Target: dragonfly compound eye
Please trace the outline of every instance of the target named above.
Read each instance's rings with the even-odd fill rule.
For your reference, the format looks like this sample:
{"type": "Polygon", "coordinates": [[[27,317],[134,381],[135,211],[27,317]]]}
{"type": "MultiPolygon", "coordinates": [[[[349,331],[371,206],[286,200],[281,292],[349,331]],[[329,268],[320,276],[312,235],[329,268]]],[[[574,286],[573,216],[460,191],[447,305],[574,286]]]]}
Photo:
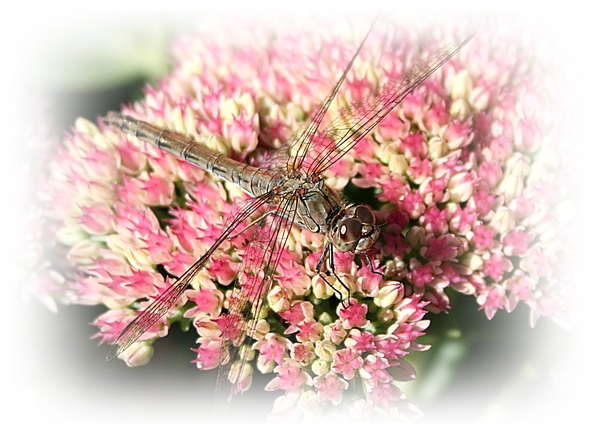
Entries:
{"type": "Polygon", "coordinates": [[[338,227],[336,240],[335,244],[337,249],[344,251],[350,251],[354,249],[361,237],[362,231],[362,223],[356,218],[345,218],[338,227]]]}
{"type": "Polygon", "coordinates": [[[371,226],[376,224],[376,220],[372,210],[368,207],[362,205],[356,206],[355,214],[358,219],[364,225],[371,225],[371,226]]]}

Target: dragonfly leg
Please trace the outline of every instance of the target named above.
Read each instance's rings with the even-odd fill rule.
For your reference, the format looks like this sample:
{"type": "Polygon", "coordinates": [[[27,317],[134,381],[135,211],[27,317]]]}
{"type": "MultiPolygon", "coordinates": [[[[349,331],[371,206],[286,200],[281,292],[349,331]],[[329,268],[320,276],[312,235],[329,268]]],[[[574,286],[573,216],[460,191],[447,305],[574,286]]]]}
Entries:
{"type": "Polygon", "coordinates": [[[333,251],[333,246],[330,242],[325,248],[317,264],[316,269],[317,272],[321,278],[337,295],[340,299],[343,307],[346,308],[349,306],[349,301],[351,290],[340,278],[335,271],[335,267],[333,251]],[[347,297],[326,278],[333,275],[347,292],[347,297]],[[327,260],[327,266],[325,271],[322,270],[325,263],[327,260]]]}
{"type": "Polygon", "coordinates": [[[268,216],[277,214],[273,211],[268,211],[245,227],[238,231],[234,234],[229,236],[227,240],[232,240],[236,238],[248,229],[255,225],[255,224],[263,222],[268,216]]]}
{"type": "Polygon", "coordinates": [[[381,277],[385,277],[383,273],[379,271],[374,268],[373,263],[371,259],[368,254],[364,252],[360,252],[361,257],[363,258],[368,265],[370,269],[370,271],[374,274],[380,275],[381,277]]]}

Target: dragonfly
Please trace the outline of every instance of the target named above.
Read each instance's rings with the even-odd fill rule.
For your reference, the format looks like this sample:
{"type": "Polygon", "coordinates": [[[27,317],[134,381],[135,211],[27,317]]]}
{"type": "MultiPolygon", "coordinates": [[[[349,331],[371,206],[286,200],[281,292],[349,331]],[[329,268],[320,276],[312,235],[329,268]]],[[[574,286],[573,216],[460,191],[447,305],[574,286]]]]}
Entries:
{"type": "Polygon", "coordinates": [[[293,225],[324,236],[324,247],[316,266],[316,273],[339,295],[335,281],[350,294],[350,290],[335,272],[334,251],[350,252],[364,259],[372,267],[368,254],[379,237],[381,224],[372,208],[366,205],[349,203],[325,184],[323,173],[370,133],[374,127],[413,91],[468,43],[476,30],[452,41],[350,106],[339,110],[332,122],[322,128],[322,122],[373,28],[372,24],[337,82],[305,125],[258,167],[248,165],[229,158],[188,137],[118,112],[109,112],[104,119],[105,124],[175,155],[228,182],[235,184],[252,197],[236,204],[225,222],[223,231],[211,247],[182,275],[129,324],[115,341],[107,359],[115,357],[122,353],[167,313],[183,294],[222,243],[241,230],[253,229],[250,243],[241,261],[236,286],[227,301],[226,313],[221,314],[220,323],[222,342],[216,392],[228,401],[236,394],[243,391],[240,383],[245,366],[251,357],[251,344],[259,316],[293,225]],[[247,221],[258,214],[258,218],[245,227],[247,221]]]}

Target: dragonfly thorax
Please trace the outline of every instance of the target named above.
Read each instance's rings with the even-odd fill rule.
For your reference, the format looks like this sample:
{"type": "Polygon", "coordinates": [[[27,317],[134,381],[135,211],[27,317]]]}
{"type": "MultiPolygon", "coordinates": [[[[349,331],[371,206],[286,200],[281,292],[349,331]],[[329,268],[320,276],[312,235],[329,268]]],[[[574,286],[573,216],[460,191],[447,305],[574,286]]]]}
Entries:
{"type": "Polygon", "coordinates": [[[371,248],[379,236],[380,230],[373,212],[367,205],[353,205],[344,209],[339,213],[338,217],[333,223],[330,232],[330,238],[333,245],[337,250],[344,252],[352,251],[357,252],[363,252],[371,248]]]}

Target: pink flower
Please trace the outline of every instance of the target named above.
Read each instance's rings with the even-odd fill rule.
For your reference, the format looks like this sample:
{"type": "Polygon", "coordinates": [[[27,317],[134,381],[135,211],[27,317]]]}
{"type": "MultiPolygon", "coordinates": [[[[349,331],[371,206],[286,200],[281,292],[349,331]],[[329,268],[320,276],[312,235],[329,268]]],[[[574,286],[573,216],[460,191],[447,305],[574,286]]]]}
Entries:
{"type": "Polygon", "coordinates": [[[390,365],[386,358],[377,356],[373,354],[371,354],[366,357],[362,370],[361,368],[361,375],[370,386],[374,387],[381,383],[386,383],[391,381],[392,377],[387,370],[390,366],[390,365]]]}
{"type": "Polygon", "coordinates": [[[481,178],[489,188],[495,188],[503,176],[501,164],[497,161],[492,161],[484,160],[480,165],[478,171],[481,178]]]}
{"type": "Polygon", "coordinates": [[[374,404],[380,406],[387,409],[391,407],[393,402],[397,401],[403,398],[403,394],[396,386],[391,383],[380,383],[371,390],[368,396],[370,401],[374,404]]]}
{"type": "Polygon", "coordinates": [[[425,210],[425,205],[422,198],[421,194],[417,191],[418,192],[407,192],[403,199],[401,201],[401,209],[412,219],[417,219],[425,210]]]}
{"type": "Polygon", "coordinates": [[[286,340],[280,338],[276,335],[270,332],[264,339],[257,343],[254,349],[258,349],[260,353],[258,363],[262,367],[261,372],[270,372],[276,364],[281,365],[287,349],[287,344],[286,340]]]}
{"type": "Polygon", "coordinates": [[[332,342],[337,345],[339,345],[347,335],[347,331],[344,328],[342,321],[339,319],[334,322],[334,323],[326,325],[324,328],[323,338],[327,340],[332,342]]]}
{"type": "Polygon", "coordinates": [[[356,372],[362,365],[362,360],[354,350],[346,348],[336,351],[333,356],[332,370],[337,373],[341,374],[347,380],[351,380],[354,376],[356,372]]]}
{"type": "Polygon", "coordinates": [[[490,277],[496,282],[500,281],[503,275],[504,271],[504,259],[502,255],[496,254],[492,254],[484,263],[483,270],[486,275],[490,277]]]}
{"type": "Polygon", "coordinates": [[[494,245],[494,235],[493,230],[481,224],[478,225],[473,228],[473,235],[471,239],[471,242],[476,250],[484,250],[491,249],[494,245]]]}
{"type": "Polygon", "coordinates": [[[382,336],[376,337],[374,341],[378,352],[382,354],[388,361],[393,361],[400,357],[404,356],[407,353],[402,349],[403,343],[397,336],[393,335],[382,336]]]}
{"type": "MultiPolygon", "coordinates": [[[[551,170],[562,171],[561,158],[549,158],[560,139],[547,137],[551,95],[533,57],[530,68],[523,68],[513,40],[504,33],[481,32],[456,56],[423,83],[323,175],[328,186],[373,204],[385,219],[380,239],[359,267],[352,254],[334,253],[334,269],[325,280],[315,272],[326,240],[323,235],[292,228],[281,254],[252,334],[255,359],[234,365],[241,375],[240,391],[250,387],[254,368],[276,375],[266,388],[286,392],[276,407],[298,405],[295,411],[318,414],[326,403],[373,411],[376,406],[397,415],[403,394],[391,380],[412,375],[403,358],[407,352],[428,349],[416,340],[425,333],[431,314],[450,310],[452,289],[474,297],[490,319],[498,309],[512,310],[522,301],[531,309],[532,323],[542,315],[558,319],[563,314],[566,286],[559,282],[556,257],[564,242],[554,226],[564,181],[551,170]],[[355,401],[348,380],[367,393],[355,401]]],[[[69,266],[58,271],[41,264],[39,281],[51,289],[37,291],[47,305],[56,305],[55,300],[107,307],[94,322],[101,343],[112,342],[134,317],[213,245],[248,195],[185,162],[106,126],[80,120],[50,163],[49,178],[42,183],[44,213],[51,223],[54,253],[69,266]]],[[[136,104],[122,108],[125,113],[194,138],[220,153],[251,165],[260,164],[308,119],[331,89],[357,45],[354,40],[339,36],[319,40],[301,37],[295,26],[276,38],[251,37],[226,26],[208,38],[199,33],[174,45],[174,69],[136,104]]],[[[218,367],[222,336],[234,339],[246,321],[226,308],[241,298],[235,289],[258,280],[263,274],[239,269],[240,260],[262,254],[262,244],[251,242],[257,212],[224,241],[169,312],[122,356],[130,366],[146,363],[152,355],[152,341],[165,336],[171,323],[191,321],[198,336],[193,360],[201,370],[218,367]]],[[[370,90],[393,81],[426,51],[430,52],[449,38],[448,27],[437,25],[428,43],[419,43],[410,29],[398,35],[375,30],[334,99],[321,127],[370,90]]],[[[324,129],[318,129],[315,140],[325,140],[324,129]]]]}
{"type": "Polygon", "coordinates": [[[449,150],[453,150],[461,148],[465,146],[471,142],[473,136],[472,132],[471,119],[469,119],[462,123],[459,119],[449,122],[448,126],[443,135],[443,136],[447,141],[449,150]]]}
{"type": "Polygon", "coordinates": [[[305,320],[313,317],[314,313],[314,307],[311,303],[305,302],[299,302],[291,304],[293,305],[286,311],[281,313],[281,317],[286,320],[290,324],[295,325],[299,324],[305,320]]]}
{"type": "Polygon", "coordinates": [[[410,132],[407,136],[401,139],[399,146],[400,153],[410,160],[417,158],[424,159],[427,155],[427,150],[424,139],[423,135],[419,133],[410,132]]]}
{"type": "Polygon", "coordinates": [[[339,405],[343,398],[343,391],[348,388],[348,383],[332,372],[322,376],[315,378],[314,383],[319,401],[324,402],[330,401],[335,405],[339,405]]]}
{"type": "Polygon", "coordinates": [[[476,208],[477,213],[483,216],[487,215],[492,208],[495,199],[494,195],[490,193],[486,185],[484,184],[484,188],[479,189],[473,194],[473,198],[476,208]]]}
{"type": "Polygon", "coordinates": [[[531,248],[526,257],[521,262],[521,268],[536,278],[538,277],[551,275],[552,271],[552,260],[550,256],[544,252],[541,245],[538,244],[531,248]]]}
{"type": "MultiPolygon", "coordinates": [[[[297,325],[297,331],[296,338],[301,342],[316,341],[321,335],[323,331],[323,327],[321,323],[316,322],[314,318],[310,318],[303,321],[297,325]]],[[[292,332],[293,329],[289,331],[292,332]]]]}
{"type": "Polygon", "coordinates": [[[441,102],[436,103],[425,113],[424,118],[424,123],[427,129],[435,132],[439,132],[440,127],[447,125],[450,119],[449,113],[444,105],[444,103],[440,101],[441,102]]]}
{"type": "Polygon", "coordinates": [[[374,337],[372,333],[356,329],[352,329],[349,333],[350,336],[345,345],[351,348],[355,348],[357,351],[365,353],[373,350],[376,348],[373,339],[374,337]]]}
{"type": "Polygon", "coordinates": [[[432,168],[430,160],[427,158],[422,158],[416,157],[411,160],[410,165],[406,171],[406,174],[410,177],[413,182],[417,184],[421,184],[431,177],[432,173],[432,168]]]}
{"type": "Polygon", "coordinates": [[[448,230],[448,211],[445,209],[441,210],[436,206],[429,206],[423,215],[419,219],[420,226],[426,229],[426,231],[430,232],[436,235],[441,235],[445,234],[448,230]]]}
{"type": "Polygon", "coordinates": [[[461,243],[451,234],[447,234],[437,238],[433,236],[429,237],[427,244],[421,251],[422,256],[432,261],[453,261],[456,257],[461,243]]]}
{"type": "Polygon", "coordinates": [[[98,202],[85,205],[81,207],[82,215],[79,220],[83,228],[89,233],[95,235],[100,235],[108,233],[112,228],[114,214],[111,208],[107,204],[98,202]]]}
{"type": "Polygon", "coordinates": [[[293,344],[290,353],[291,357],[295,360],[299,362],[302,366],[306,366],[314,360],[315,356],[313,343],[309,342],[305,342],[303,343],[297,343],[293,344]]]}
{"type": "Polygon", "coordinates": [[[300,364],[292,359],[285,359],[284,363],[275,368],[277,375],[266,387],[266,390],[273,390],[282,389],[289,393],[294,392],[301,388],[305,384],[310,384],[310,378],[300,364]]]}
{"type": "Polygon", "coordinates": [[[534,283],[530,280],[522,273],[517,273],[505,283],[507,289],[519,299],[524,301],[528,301],[530,296],[531,291],[534,289],[534,283]]]}
{"type": "Polygon", "coordinates": [[[433,280],[432,270],[432,266],[430,263],[424,264],[419,264],[419,262],[415,260],[411,260],[411,266],[412,270],[409,274],[409,278],[411,282],[418,288],[423,288],[433,280]]]}
{"type": "Polygon", "coordinates": [[[211,314],[217,313],[223,301],[223,296],[221,292],[215,289],[210,289],[205,287],[201,287],[196,296],[190,296],[189,300],[194,302],[196,304],[199,311],[204,312],[211,314]]]}
{"type": "Polygon", "coordinates": [[[464,208],[457,206],[451,214],[449,221],[449,229],[454,232],[460,235],[465,235],[469,233],[472,229],[475,223],[477,218],[477,214],[475,213],[469,207],[464,208]]]}
{"type": "Polygon", "coordinates": [[[505,290],[501,286],[496,284],[488,286],[481,292],[478,298],[478,301],[482,308],[485,312],[487,317],[491,319],[494,315],[497,310],[502,308],[505,302],[505,290]]]}
{"type": "Polygon", "coordinates": [[[221,351],[221,344],[220,340],[213,339],[199,338],[200,346],[196,349],[191,349],[198,354],[198,357],[192,361],[197,364],[198,368],[204,370],[209,369],[213,369],[219,366],[219,362],[221,351]]]}
{"type": "Polygon", "coordinates": [[[364,304],[359,304],[354,300],[350,300],[350,303],[348,307],[339,309],[339,315],[342,320],[342,324],[345,329],[350,329],[356,327],[362,328],[368,326],[369,322],[366,318],[368,307],[364,304]]]}

